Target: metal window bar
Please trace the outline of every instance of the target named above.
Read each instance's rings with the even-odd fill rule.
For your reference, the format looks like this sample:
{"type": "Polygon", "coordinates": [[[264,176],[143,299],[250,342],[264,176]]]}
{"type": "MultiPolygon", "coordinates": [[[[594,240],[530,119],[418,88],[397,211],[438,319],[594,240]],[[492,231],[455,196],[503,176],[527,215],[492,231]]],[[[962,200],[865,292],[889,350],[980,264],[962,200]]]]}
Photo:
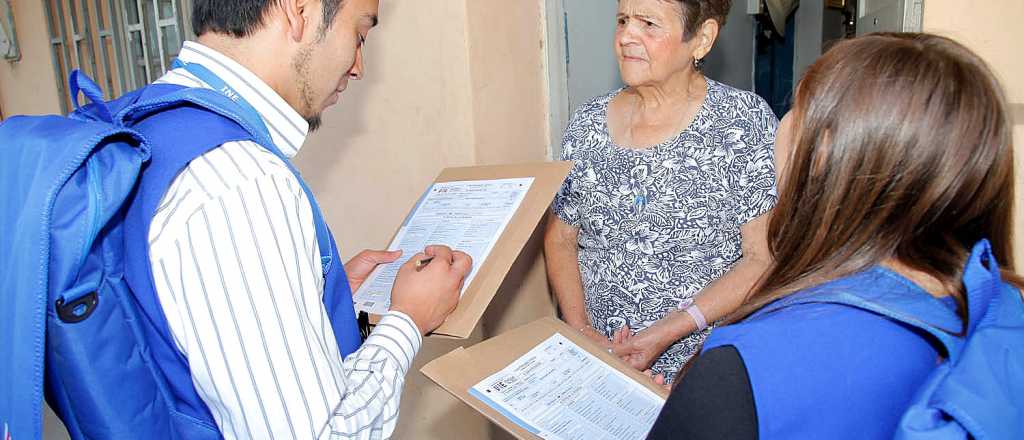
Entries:
{"type": "Polygon", "coordinates": [[[104,90],[106,98],[110,99],[121,94],[121,85],[125,83],[120,79],[118,65],[120,54],[118,48],[118,43],[115,39],[114,27],[117,10],[113,2],[109,0],[106,4],[105,14],[103,8],[105,3],[101,0],[93,0],[93,5],[96,11],[96,43],[99,47],[99,53],[103,70],[104,90]],[[112,58],[111,52],[112,48],[115,53],[112,58]]]}
{"type": "Polygon", "coordinates": [[[179,4],[178,0],[166,0],[170,7],[169,16],[164,17],[163,12],[160,8],[160,0],[151,0],[154,8],[157,28],[158,30],[157,42],[160,49],[160,56],[161,66],[164,71],[168,70],[171,58],[176,56],[181,43],[182,35],[181,15],[179,12],[181,8],[179,4]],[[173,40],[168,32],[173,30],[173,40]]]}
{"type": "MultiPolygon", "coordinates": [[[[154,29],[157,35],[155,39],[158,50],[160,67],[162,71],[166,71],[167,67],[165,61],[166,56],[163,42],[165,38],[164,25],[167,21],[160,18],[160,9],[159,0],[150,0],[150,4],[153,10],[153,14],[155,22],[155,26],[154,29]]],[[[171,2],[172,6],[175,2],[171,2]]]]}
{"type": "Polygon", "coordinates": [[[124,8],[124,40],[129,47],[128,54],[129,70],[133,88],[141,87],[144,84],[148,83],[151,76],[148,60],[148,46],[146,43],[146,24],[145,15],[143,11],[143,5],[141,0],[126,0],[135,4],[135,17],[128,17],[129,13],[128,8],[124,8]],[[133,36],[136,32],[140,41],[141,57],[136,57],[136,54],[131,51],[133,36]],[[143,78],[138,78],[136,67],[141,67],[143,70],[143,78]],[[134,20],[135,24],[131,24],[134,20]]]}
{"type": "Polygon", "coordinates": [[[64,4],[69,15],[71,26],[69,33],[71,37],[70,46],[73,50],[75,66],[80,69],[85,70],[83,66],[82,41],[84,37],[82,33],[79,18],[79,14],[73,0],[64,0],[64,4]]]}
{"type": "Polygon", "coordinates": [[[65,81],[72,69],[81,69],[102,85],[108,99],[121,95],[126,91],[146,85],[168,69],[171,57],[175,56],[183,38],[180,0],[166,1],[165,6],[170,6],[169,11],[160,11],[160,0],[43,0],[50,40],[52,62],[57,74],[57,91],[62,96],[61,105],[64,113],[71,111],[73,97],[68,97],[65,81]]]}
{"type": "Polygon", "coordinates": [[[128,78],[125,66],[127,65],[128,51],[125,40],[122,38],[123,34],[122,30],[123,28],[121,18],[123,14],[123,7],[122,2],[113,0],[108,0],[110,15],[110,27],[105,31],[113,46],[115,52],[116,62],[115,66],[120,86],[118,91],[118,95],[132,89],[132,84],[128,82],[128,78]]]}
{"type": "Polygon", "coordinates": [[[80,57],[79,66],[85,66],[92,69],[86,72],[93,78],[102,83],[96,60],[96,50],[93,39],[91,15],[88,0],[78,0],[75,2],[80,5],[82,12],[82,21],[81,40],[79,41],[80,49],[83,45],[85,49],[83,56],[81,48],[78,52],[80,57]],[[87,63],[81,59],[87,56],[87,63]]]}
{"type": "Polygon", "coordinates": [[[58,93],[59,93],[62,112],[67,113],[69,110],[69,103],[65,86],[65,80],[67,76],[66,70],[70,62],[67,48],[65,42],[65,23],[63,7],[61,1],[44,0],[44,6],[47,17],[47,26],[49,30],[52,57],[57,76],[56,80],[58,93]]]}
{"type": "Polygon", "coordinates": [[[102,85],[107,99],[123,94],[125,83],[123,76],[121,46],[118,37],[117,3],[113,0],[43,0],[50,40],[52,61],[56,71],[57,89],[61,97],[61,110],[67,114],[72,107],[74,97],[67,96],[66,79],[71,70],[77,68],[81,69],[102,85]]]}

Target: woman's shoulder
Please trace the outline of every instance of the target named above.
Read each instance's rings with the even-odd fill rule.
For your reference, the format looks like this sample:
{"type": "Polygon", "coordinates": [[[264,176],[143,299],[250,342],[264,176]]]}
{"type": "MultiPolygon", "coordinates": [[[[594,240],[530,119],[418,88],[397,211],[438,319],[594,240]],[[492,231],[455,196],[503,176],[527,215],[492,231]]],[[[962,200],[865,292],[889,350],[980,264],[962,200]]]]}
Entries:
{"type": "Polygon", "coordinates": [[[579,159],[580,150],[593,148],[600,145],[605,136],[601,136],[606,131],[607,107],[612,99],[624,89],[620,88],[590,99],[577,107],[574,111],[563,133],[562,146],[562,159],[579,159]]]}
{"type": "Polygon", "coordinates": [[[752,347],[775,347],[774,350],[786,350],[790,347],[799,347],[803,351],[814,347],[839,349],[838,340],[856,345],[860,342],[869,342],[878,338],[878,343],[900,345],[911,341],[898,336],[908,336],[914,333],[898,323],[862,309],[828,302],[810,302],[793,305],[767,313],[753,316],[743,321],[716,329],[709,340],[709,346],[728,345],[732,344],[752,347]]]}
{"type": "Polygon", "coordinates": [[[598,115],[605,117],[609,105],[613,98],[623,91],[626,87],[622,87],[603,94],[595,96],[582,103],[574,110],[572,120],[587,119],[591,119],[598,115]]]}
{"type": "Polygon", "coordinates": [[[955,305],[942,302],[901,277],[884,268],[876,267],[797,292],[755,313],[743,321],[723,328],[711,337],[717,340],[710,345],[719,345],[729,340],[758,342],[748,345],[762,347],[773,346],[775,350],[804,350],[841,353],[847,350],[863,350],[865,346],[881,352],[929,351],[935,348],[932,340],[922,337],[921,331],[885,316],[881,311],[885,309],[914,314],[934,325],[956,331],[960,322],[955,311],[955,305]]]}
{"type": "Polygon", "coordinates": [[[725,107],[729,108],[732,112],[738,112],[758,118],[769,119],[777,121],[776,117],[768,104],[762,97],[751,91],[740,89],[714,80],[707,77],[709,94],[708,101],[712,106],[721,108],[725,107]]]}
{"type": "Polygon", "coordinates": [[[738,88],[715,80],[707,77],[708,89],[714,99],[722,101],[729,101],[733,103],[742,105],[749,108],[757,108],[766,103],[763,98],[751,91],[738,88]]]}
{"type": "Polygon", "coordinates": [[[926,336],[915,329],[865,310],[833,303],[801,303],[714,330],[705,347],[710,350],[716,347],[733,346],[741,357],[749,378],[760,421],[767,423],[760,430],[764,437],[777,436],[794,423],[803,423],[805,428],[824,433],[850,428],[844,410],[872,414],[873,423],[860,427],[868,438],[888,437],[901,412],[936,365],[939,351],[926,336]],[[816,414],[812,421],[802,420],[808,414],[816,414]]]}

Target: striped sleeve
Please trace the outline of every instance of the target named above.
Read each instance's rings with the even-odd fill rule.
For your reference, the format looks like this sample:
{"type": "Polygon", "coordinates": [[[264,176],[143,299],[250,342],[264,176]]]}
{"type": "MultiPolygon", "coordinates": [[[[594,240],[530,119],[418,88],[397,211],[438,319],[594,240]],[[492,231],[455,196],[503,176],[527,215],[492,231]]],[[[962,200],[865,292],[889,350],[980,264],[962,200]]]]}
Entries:
{"type": "Polygon", "coordinates": [[[348,387],[334,411],[328,429],[321,433],[320,438],[342,439],[385,439],[390,437],[395,428],[399,412],[400,398],[406,374],[411,366],[413,358],[421,343],[420,335],[415,325],[409,317],[399,312],[389,312],[378,324],[361,348],[347,358],[343,365],[348,387]]]}
{"type": "Polygon", "coordinates": [[[397,312],[385,316],[365,344],[343,361],[322,301],[322,274],[310,205],[294,176],[283,167],[268,166],[239,180],[223,155],[234,151],[228,143],[191,163],[170,189],[151,228],[150,255],[156,287],[174,340],[188,360],[195,388],[209,408],[225,438],[338,438],[387,439],[394,430],[405,375],[423,340],[409,317],[397,312]]]}

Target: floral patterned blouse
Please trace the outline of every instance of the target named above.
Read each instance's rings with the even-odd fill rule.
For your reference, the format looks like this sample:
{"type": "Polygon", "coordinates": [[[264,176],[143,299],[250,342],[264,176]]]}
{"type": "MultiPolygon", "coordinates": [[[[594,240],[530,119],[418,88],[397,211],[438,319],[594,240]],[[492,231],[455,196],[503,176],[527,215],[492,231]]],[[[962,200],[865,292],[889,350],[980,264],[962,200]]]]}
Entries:
{"type": "MultiPolygon", "coordinates": [[[[553,209],[563,221],[579,228],[578,258],[590,321],[598,331],[609,335],[627,323],[633,331],[643,330],[670,312],[688,303],[708,284],[725,274],[741,256],[740,226],[773,208],[776,198],[773,146],[778,121],[769,106],[758,96],[708,79],[707,96],[687,129],[663,143],[641,150],[617,146],[610,137],[607,121],[608,104],[622,89],[589,101],[576,110],[564,134],[562,159],[575,161],[572,170],[555,199],[553,209]]],[[[696,353],[711,328],[677,341],[651,367],[671,380],[684,362],[696,353]]]]}

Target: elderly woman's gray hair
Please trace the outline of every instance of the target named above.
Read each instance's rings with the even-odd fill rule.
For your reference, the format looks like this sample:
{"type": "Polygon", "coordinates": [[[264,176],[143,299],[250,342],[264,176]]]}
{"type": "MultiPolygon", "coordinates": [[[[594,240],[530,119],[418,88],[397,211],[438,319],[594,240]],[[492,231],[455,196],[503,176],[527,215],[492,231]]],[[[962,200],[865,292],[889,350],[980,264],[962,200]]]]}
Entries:
{"type": "Polygon", "coordinates": [[[732,4],[732,0],[662,0],[668,3],[679,5],[684,29],[684,40],[690,40],[697,32],[702,24],[708,20],[715,20],[720,28],[724,27],[732,4]]]}

